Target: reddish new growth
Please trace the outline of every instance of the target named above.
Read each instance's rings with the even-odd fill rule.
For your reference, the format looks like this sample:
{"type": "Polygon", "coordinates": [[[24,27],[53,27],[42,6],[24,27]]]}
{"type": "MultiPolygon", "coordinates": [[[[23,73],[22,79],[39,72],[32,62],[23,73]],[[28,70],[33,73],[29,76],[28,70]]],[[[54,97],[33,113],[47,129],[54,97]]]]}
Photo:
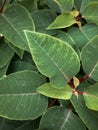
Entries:
{"type": "Polygon", "coordinates": [[[80,12],[79,15],[76,17],[75,18],[76,21],[81,21],[82,17],[83,18],[80,12]]]}
{"type": "Polygon", "coordinates": [[[80,83],[86,81],[89,77],[89,75],[86,75],[86,76],[80,79],[79,78],[80,83]]]}
{"type": "MultiPolygon", "coordinates": [[[[73,93],[77,98],[79,93],[80,94],[83,95],[85,93],[83,91],[77,90],[75,88],[74,84],[72,80],[71,79],[69,83],[68,83],[73,90],[73,93]]],[[[86,81],[89,77],[89,75],[86,75],[86,76],[80,79],[79,78],[80,83],[86,81]]]]}
{"type": "MultiPolygon", "coordinates": [[[[84,95],[83,94],[85,93],[83,91],[77,90],[75,88],[74,84],[72,80],[71,79],[68,83],[72,89],[73,90],[73,94],[78,98],[78,94],[84,95]]],[[[86,75],[86,76],[80,79],[79,78],[80,83],[86,81],[89,77],[89,75],[86,75]]],[[[54,99],[49,105],[48,108],[52,107],[57,100],[58,99],[54,99]]]]}

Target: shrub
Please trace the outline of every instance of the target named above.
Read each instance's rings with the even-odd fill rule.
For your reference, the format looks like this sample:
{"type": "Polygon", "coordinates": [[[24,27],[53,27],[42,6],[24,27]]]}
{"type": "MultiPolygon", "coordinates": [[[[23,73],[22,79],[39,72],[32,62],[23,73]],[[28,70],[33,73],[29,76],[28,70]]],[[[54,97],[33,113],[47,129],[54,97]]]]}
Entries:
{"type": "Polygon", "coordinates": [[[98,0],[30,0],[1,0],[0,3],[0,60],[0,130],[68,130],[97,130],[98,126],[98,12],[98,0]]]}

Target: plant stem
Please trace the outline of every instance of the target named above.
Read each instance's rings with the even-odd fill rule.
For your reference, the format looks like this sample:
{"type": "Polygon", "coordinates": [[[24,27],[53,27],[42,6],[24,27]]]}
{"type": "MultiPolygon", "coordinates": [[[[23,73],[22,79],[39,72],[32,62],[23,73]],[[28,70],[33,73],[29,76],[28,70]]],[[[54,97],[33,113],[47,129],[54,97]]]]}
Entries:
{"type": "Polygon", "coordinates": [[[72,80],[71,79],[68,83],[73,90],[75,87],[72,80]]]}
{"type": "Polygon", "coordinates": [[[57,100],[58,99],[54,99],[49,105],[48,108],[52,107],[57,100]]]}
{"type": "Polygon", "coordinates": [[[0,13],[2,13],[3,8],[6,2],[6,0],[4,0],[0,8],[0,13]]]}
{"type": "Polygon", "coordinates": [[[80,83],[86,81],[89,77],[89,75],[86,75],[86,76],[80,79],[79,78],[80,83]]]}

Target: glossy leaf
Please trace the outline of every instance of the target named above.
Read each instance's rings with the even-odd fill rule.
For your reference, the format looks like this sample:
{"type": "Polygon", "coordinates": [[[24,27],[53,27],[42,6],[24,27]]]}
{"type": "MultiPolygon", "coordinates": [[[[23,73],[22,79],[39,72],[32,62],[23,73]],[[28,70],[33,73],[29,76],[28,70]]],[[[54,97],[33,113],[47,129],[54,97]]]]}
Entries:
{"type": "Polygon", "coordinates": [[[56,17],[57,16],[55,12],[49,9],[45,9],[43,10],[39,10],[32,13],[31,15],[34,20],[35,26],[37,32],[46,33],[52,35],[56,34],[57,32],[58,34],[58,30],[48,30],[46,29],[56,17]]]}
{"type": "Polygon", "coordinates": [[[75,110],[79,116],[80,118],[89,130],[96,130],[97,127],[98,129],[98,112],[94,111],[91,110],[86,107],[84,100],[82,95],[80,95],[79,94],[78,99],[74,94],[71,100],[72,103],[75,109],[75,110]]]}
{"type": "Polygon", "coordinates": [[[87,107],[90,109],[98,111],[98,83],[95,84],[90,87],[89,87],[85,90],[84,97],[87,107]]]}
{"type": "Polygon", "coordinates": [[[19,120],[23,120],[34,119],[41,115],[47,107],[47,99],[43,96],[39,94],[36,92],[36,88],[45,82],[43,78],[38,74],[35,72],[31,71],[27,70],[29,71],[22,71],[14,73],[11,74],[1,80],[0,81],[0,116],[10,119],[19,120]]]}
{"type": "Polygon", "coordinates": [[[82,13],[84,17],[87,21],[89,23],[96,23],[98,26],[98,12],[97,14],[98,10],[98,1],[96,2],[92,2],[88,4],[85,8],[82,13]]]}
{"type": "Polygon", "coordinates": [[[74,24],[77,23],[77,22],[74,17],[76,16],[73,16],[77,14],[72,15],[74,14],[66,12],[64,13],[63,13],[56,17],[56,19],[51,23],[47,29],[53,29],[64,28],[69,27],[74,24]]]}
{"type": "Polygon", "coordinates": [[[37,88],[37,92],[41,93],[41,94],[52,98],[65,99],[66,100],[71,98],[72,94],[72,90],[69,85],[66,85],[66,87],[61,89],[54,88],[50,83],[47,83],[37,88]]]}
{"type": "Polygon", "coordinates": [[[76,130],[74,129],[79,130],[86,130],[86,129],[85,127],[81,121],[78,117],[78,116],[73,113],[71,109],[69,109],[69,110],[62,107],[52,107],[54,108],[50,108],[43,116],[40,123],[39,130],[73,130],[71,129],[76,130]]]}
{"type": "Polygon", "coordinates": [[[51,36],[39,33],[29,31],[25,31],[25,34],[29,45],[30,51],[34,60],[36,64],[36,65],[41,73],[50,78],[50,80],[53,86],[56,87],[60,88],[65,87],[65,86],[70,79],[79,71],[79,65],[80,67],[79,59],[76,53],[71,46],[63,41],[60,40],[51,36]],[[74,64],[71,64],[72,63],[74,64]],[[74,71],[71,71],[72,70],[74,71]]]}
{"type": "Polygon", "coordinates": [[[23,30],[25,29],[34,31],[35,27],[34,28],[34,23],[29,13],[23,6],[17,5],[13,5],[11,6],[7,9],[5,13],[0,14],[0,33],[4,35],[7,40],[11,42],[11,43],[17,47],[22,49],[24,50],[28,50],[28,47],[27,42],[25,38],[23,30]]]}
{"type": "Polygon", "coordinates": [[[0,68],[4,67],[12,58],[14,54],[13,50],[5,43],[3,42],[1,43],[0,44],[0,68]]]}
{"type": "Polygon", "coordinates": [[[96,36],[91,40],[90,40],[88,44],[85,46],[84,47],[81,53],[81,58],[84,71],[88,74],[89,74],[90,77],[97,81],[98,81],[98,46],[97,42],[98,40],[98,36],[96,36]]]}

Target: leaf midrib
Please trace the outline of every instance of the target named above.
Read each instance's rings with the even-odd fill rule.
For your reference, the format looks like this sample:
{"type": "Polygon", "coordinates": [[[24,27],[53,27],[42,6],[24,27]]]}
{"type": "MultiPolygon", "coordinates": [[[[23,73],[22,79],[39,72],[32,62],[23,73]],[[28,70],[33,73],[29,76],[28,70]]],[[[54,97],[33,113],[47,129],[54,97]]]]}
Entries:
{"type": "Polygon", "coordinates": [[[59,130],[63,130],[64,127],[66,123],[67,123],[71,113],[71,110],[69,109],[66,117],[66,113],[65,115],[65,119],[61,126],[61,129],[59,130]]]}
{"type": "MultiPolygon", "coordinates": [[[[40,45],[42,42],[40,44],[36,41],[38,40],[34,40],[34,41],[42,50],[47,56],[49,59],[55,66],[63,76],[67,81],[68,83],[70,80],[67,76],[61,69],[62,68],[59,68],[58,64],[54,62],[47,52],[46,52],[44,48],[43,49],[41,45],[40,45]]],[[[29,39],[28,40],[29,42],[29,39]]],[[[43,40],[44,42],[44,39],[43,40]]],[[[50,78],[51,78],[51,77],[50,76],[50,78]]]]}
{"type": "Polygon", "coordinates": [[[92,94],[86,93],[83,95],[86,97],[90,97],[93,98],[91,97],[98,99],[98,96],[92,94]]]}
{"type": "Polygon", "coordinates": [[[25,41],[22,37],[19,32],[17,32],[16,28],[13,26],[7,18],[6,15],[2,14],[1,15],[7,22],[18,35],[25,44],[25,41]]]}
{"type": "Polygon", "coordinates": [[[3,94],[0,94],[0,97],[5,96],[3,97],[7,96],[5,97],[12,96],[30,96],[35,95],[40,93],[35,92],[33,93],[25,93],[17,94],[19,93],[15,94],[5,94],[7,93],[3,94]]]}

